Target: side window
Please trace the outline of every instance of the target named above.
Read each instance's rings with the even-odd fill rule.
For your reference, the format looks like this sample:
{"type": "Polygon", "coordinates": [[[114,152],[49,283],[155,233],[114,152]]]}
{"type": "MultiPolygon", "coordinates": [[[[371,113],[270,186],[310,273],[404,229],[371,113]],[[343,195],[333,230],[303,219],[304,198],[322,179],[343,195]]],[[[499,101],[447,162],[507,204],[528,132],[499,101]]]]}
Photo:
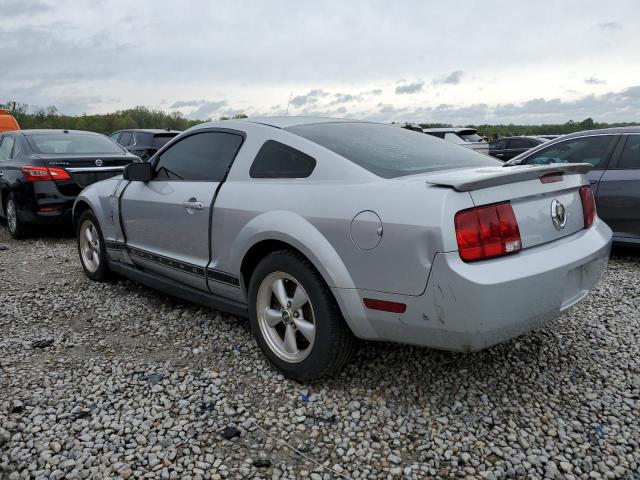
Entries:
{"type": "Polygon", "coordinates": [[[617,168],[622,169],[640,169],[640,135],[630,135],[627,141],[619,161],[617,168]]]}
{"type": "Polygon", "coordinates": [[[445,133],[443,132],[427,132],[428,135],[434,136],[438,138],[444,139],[445,137],[445,133]]]}
{"type": "Polygon", "coordinates": [[[119,142],[119,138],[121,134],[121,132],[117,132],[111,135],[110,134],[110,138],[117,142],[119,142]]]}
{"type": "Polygon", "coordinates": [[[612,135],[597,135],[599,136],[584,137],[571,139],[548,146],[539,150],[526,159],[525,163],[530,164],[574,163],[589,163],[596,167],[604,165],[605,160],[605,156],[612,138],[612,135]]]}
{"type": "Polygon", "coordinates": [[[306,178],[311,174],[315,167],[316,163],[315,159],[299,151],[273,140],[268,140],[261,148],[253,162],[250,168],[250,176],[253,178],[306,178]]]}
{"type": "Polygon", "coordinates": [[[10,137],[6,136],[1,140],[0,147],[0,161],[9,161],[12,157],[14,148],[15,140],[10,137]]]}
{"type": "Polygon", "coordinates": [[[243,140],[243,136],[222,132],[204,132],[191,135],[168,148],[157,161],[155,169],[155,176],[157,180],[174,180],[219,182],[223,180],[243,140]]]}
{"type": "Polygon", "coordinates": [[[529,148],[529,141],[528,139],[518,138],[513,138],[515,139],[510,139],[508,142],[508,148],[511,149],[520,149],[529,148]]]}
{"type": "Polygon", "coordinates": [[[130,132],[122,132],[119,139],[118,143],[123,146],[126,147],[130,146],[133,142],[132,141],[133,134],[130,132]]]}
{"type": "Polygon", "coordinates": [[[506,148],[506,146],[507,142],[504,140],[494,140],[494,141],[490,143],[490,148],[493,149],[501,150],[506,148]]]}

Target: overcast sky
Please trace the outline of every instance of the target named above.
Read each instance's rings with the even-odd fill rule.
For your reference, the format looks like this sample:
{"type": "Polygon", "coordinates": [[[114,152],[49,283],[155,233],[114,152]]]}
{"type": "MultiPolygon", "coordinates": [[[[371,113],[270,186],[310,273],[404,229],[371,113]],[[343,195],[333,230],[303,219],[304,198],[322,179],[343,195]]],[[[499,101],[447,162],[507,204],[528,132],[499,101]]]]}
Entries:
{"type": "Polygon", "coordinates": [[[42,106],[55,105],[63,114],[104,113],[140,105],[183,113],[199,120],[242,112],[250,116],[284,114],[291,95],[289,114],[322,115],[390,121],[465,123],[530,123],[578,121],[591,116],[597,121],[640,121],[640,11],[637,0],[513,2],[484,0],[480,2],[406,1],[216,1],[0,0],[0,102],[11,101],[42,106]]]}

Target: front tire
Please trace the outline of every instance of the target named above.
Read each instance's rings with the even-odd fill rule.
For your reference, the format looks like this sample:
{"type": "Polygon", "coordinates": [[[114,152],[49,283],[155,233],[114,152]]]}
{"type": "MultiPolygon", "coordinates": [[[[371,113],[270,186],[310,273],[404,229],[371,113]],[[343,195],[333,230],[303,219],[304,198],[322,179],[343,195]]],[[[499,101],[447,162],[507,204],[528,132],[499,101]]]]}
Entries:
{"type": "Polygon", "coordinates": [[[91,210],[86,210],[80,216],[77,223],[76,235],[79,255],[84,272],[91,279],[95,281],[104,281],[108,279],[109,273],[106,251],[104,240],[99,224],[91,210]]]}
{"type": "Polygon", "coordinates": [[[249,282],[249,310],[252,330],[258,344],[269,361],[287,377],[302,382],[314,380],[337,373],[349,359],[354,347],[354,339],[329,288],[319,274],[307,259],[292,251],[280,250],[269,254],[258,264],[249,282]]]}
{"type": "Polygon", "coordinates": [[[9,194],[7,198],[5,213],[7,228],[10,235],[15,239],[22,239],[27,235],[28,231],[25,225],[23,224],[18,215],[17,205],[13,194],[9,194]]]}

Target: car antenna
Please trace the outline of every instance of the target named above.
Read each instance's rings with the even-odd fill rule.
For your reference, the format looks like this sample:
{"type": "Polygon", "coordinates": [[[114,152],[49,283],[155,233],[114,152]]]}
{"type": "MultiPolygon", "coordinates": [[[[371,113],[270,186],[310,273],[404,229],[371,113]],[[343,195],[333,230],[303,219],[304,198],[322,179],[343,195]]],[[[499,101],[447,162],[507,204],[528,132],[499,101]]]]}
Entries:
{"type": "Polygon", "coordinates": [[[289,100],[287,106],[286,113],[285,111],[285,116],[288,115],[288,111],[292,96],[292,91],[290,94],[289,100]]]}

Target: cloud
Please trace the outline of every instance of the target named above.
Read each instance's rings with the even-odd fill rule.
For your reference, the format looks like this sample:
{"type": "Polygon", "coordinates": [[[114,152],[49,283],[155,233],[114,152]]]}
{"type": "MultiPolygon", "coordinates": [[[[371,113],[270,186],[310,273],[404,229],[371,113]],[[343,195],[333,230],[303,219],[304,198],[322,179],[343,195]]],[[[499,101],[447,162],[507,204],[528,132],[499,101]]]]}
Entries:
{"type": "Polygon", "coordinates": [[[201,120],[212,118],[218,115],[223,107],[227,105],[227,102],[223,100],[219,101],[206,101],[203,103],[195,110],[188,115],[189,118],[201,120]]]}
{"type": "Polygon", "coordinates": [[[6,18],[8,17],[31,16],[45,13],[53,9],[50,6],[38,0],[3,0],[2,5],[2,16],[6,18]]]}
{"type": "Polygon", "coordinates": [[[175,109],[176,108],[193,107],[197,107],[207,102],[204,100],[186,100],[184,101],[177,101],[172,104],[169,108],[175,109]]]}
{"type": "Polygon", "coordinates": [[[306,95],[302,95],[294,97],[291,101],[290,104],[296,107],[300,107],[308,104],[312,104],[317,102],[319,98],[328,96],[330,94],[320,89],[314,89],[309,91],[306,95]]]}
{"type": "Polygon", "coordinates": [[[445,84],[456,85],[460,83],[461,79],[465,72],[460,70],[456,70],[447,75],[434,80],[433,84],[445,84]]]}
{"type": "Polygon", "coordinates": [[[395,89],[395,94],[413,94],[422,91],[424,84],[424,82],[420,80],[412,83],[399,85],[395,89]]]}
{"type": "Polygon", "coordinates": [[[605,31],[613,31],[620,30],[622,29],[622,25],[617,22],[612,21],[608,22],[605,22],[596,24],[594,27],[605,31]]]}
{"type": "Polygon", "coordinates": [[[604,84],[607,82],[606,81],[598,79],[598,78],[594,76],[590,76],[592,77],[585,78],[584,82],[588,84],[596,85],[600,84],[604,84]]]}

